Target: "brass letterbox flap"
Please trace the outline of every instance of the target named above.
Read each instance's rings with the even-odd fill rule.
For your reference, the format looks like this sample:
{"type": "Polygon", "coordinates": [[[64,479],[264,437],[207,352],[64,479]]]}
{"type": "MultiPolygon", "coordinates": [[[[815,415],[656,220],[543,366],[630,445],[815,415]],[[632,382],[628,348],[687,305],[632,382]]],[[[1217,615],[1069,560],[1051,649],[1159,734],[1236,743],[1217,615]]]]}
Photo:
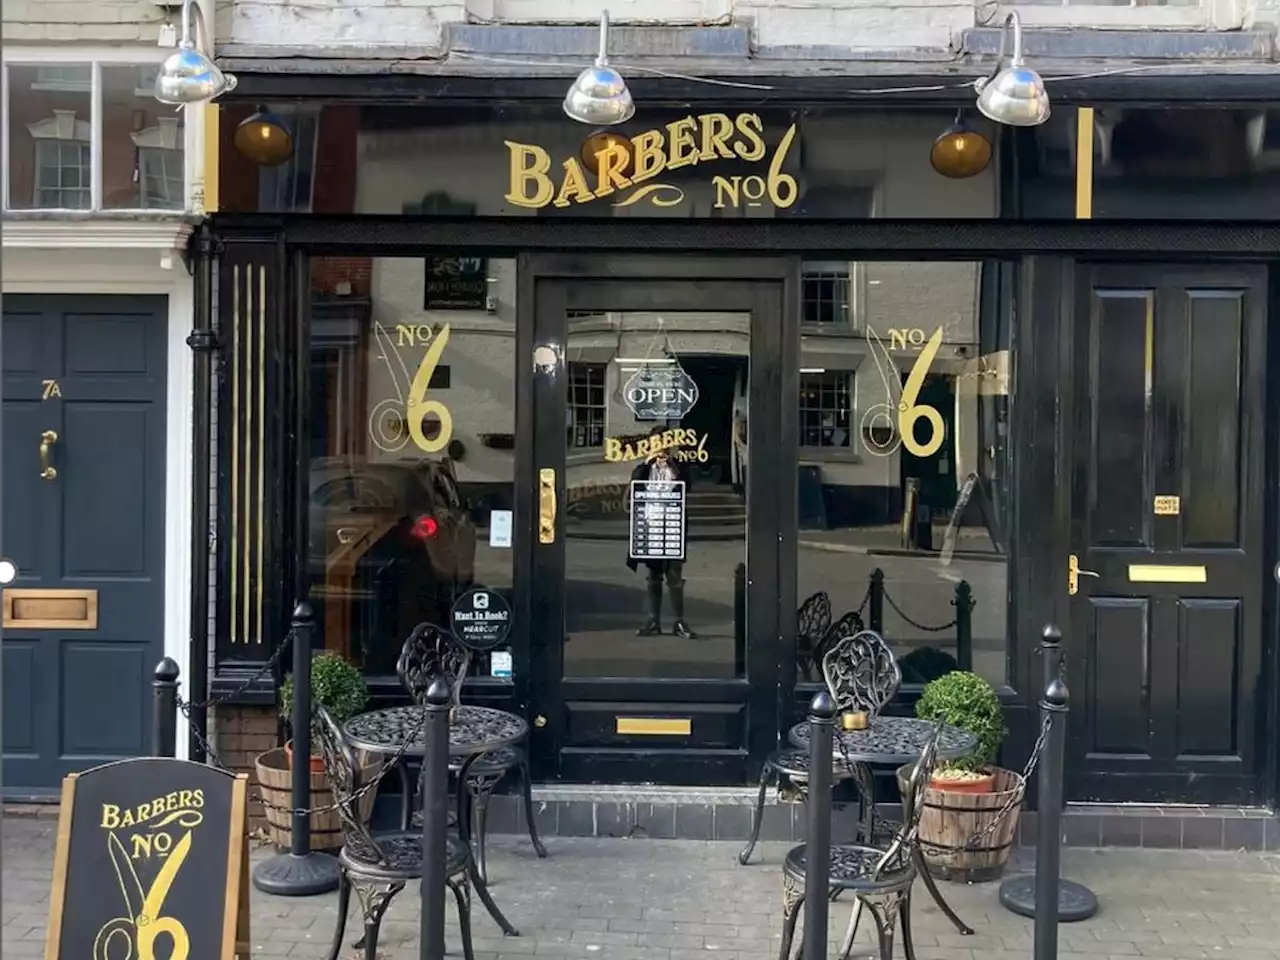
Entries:
{"type": "Polygon", "coordinates": [[[3,591],[3,628],[10,629],[96,630],[98,626],[98,591],[94,589],[75,589],[19,588],[5,587],[3,591]]]}

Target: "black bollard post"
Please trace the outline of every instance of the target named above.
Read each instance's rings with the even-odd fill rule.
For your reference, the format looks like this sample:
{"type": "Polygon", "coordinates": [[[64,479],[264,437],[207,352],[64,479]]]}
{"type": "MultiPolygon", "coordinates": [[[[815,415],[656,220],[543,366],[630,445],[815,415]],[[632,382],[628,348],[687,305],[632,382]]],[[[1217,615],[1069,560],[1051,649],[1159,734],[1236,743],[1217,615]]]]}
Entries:
{"type": "Polygon", "coordinates": [[[337,860],[330,855],[310,851],[310,808],[311,744],[311,668],[314,616],[310,605],[303,601],[295,607],[291,632],[293,647],[293,698],[291,716],[292,739],[291,848],[288,854],[280,854],[260,863],[253,873],[254,885],[263,892],[284,896],[310,896],[335,890],[340,876],[337,860]]]}
{"type": "Polygon", "coordinates": [[[885,576],[882,569],[876,567],[871,574],[868,604],[869,614],[868,629],[883,635],[884,581],[885,576]]]}
{"type": "Polygon", "coordinates": [[[1097,898],[1082,884],[1060,879],[1061,820],[1064,801],[1065,764],[1068,721],[1068,690],[1062,675],[1061,632],[1051,623],[1042,632],[1041,655],[1043,659],[1044,693],[1040,704],[1042,729],[1048,724],[1038,770],[1036,871],[1032,876],[1023,875],[1006,880],[999,889],[999,900],[1006,909],[1035,921],[1034,960],[1057,960],[1057,923],[1079,921],[1091,917],[1098,908],[1097,898]]]}
{"type": "Polygon", "coordinates": [[[434,679],[428,689],[425,700],[425,735],[422,781],[423,834],[422,838],[423,868],[421,883],[420,948],[422,960],[445,960],[445,923],[448,781],[450,712],[452,707],[452,693],[447,679],[441,676],[434,679]]]}
{"type": "Polygon", "coordinates": [[[165,656],[156,666],[153,678],[152,743],[153,757],[172,758],[176,756],[177,699],[179,672],[177,662],[165,656]]]}
{"type": "Polygon", "coordinates": [[[967,581],[962,580],[955,587],[953,604],[956,609],[956,622],[957,660],[960,670],[972,671],[972,611],[975,603],[972,597],[972,589],[967,581]]]}
{"type": "Polygon", "coordinates": [[[811,733],[807,805],[808,823],[806,838],[807,855],[805,873],[804,960],[823,960],[827,957],[832,796],[833,743],[837,706],[828,691],[822,690],[811,699],[809,718],[811,733]]]}

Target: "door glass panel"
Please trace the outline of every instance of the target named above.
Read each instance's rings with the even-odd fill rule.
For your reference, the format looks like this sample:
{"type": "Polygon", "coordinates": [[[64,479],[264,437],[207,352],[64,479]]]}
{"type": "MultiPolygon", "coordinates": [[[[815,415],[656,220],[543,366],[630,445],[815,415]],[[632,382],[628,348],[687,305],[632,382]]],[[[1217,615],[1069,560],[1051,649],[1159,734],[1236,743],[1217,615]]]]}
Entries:
{"type": "Polygon", "coordinates": [[[744,313],[708,312],[571,314],[568,319],[565,491],[565,676],[587,677],[727,678],[743,675],[746,640],[747,414],[751,315],[744,313]]]}
{"type": "Polygon", "coordinates": [[[922,684],[957,668],[973,670],[998,685],[1006,680],[1010,447],[1011,317],[1012,268],[1002,263],[812,261],[802,263],[800,372],[796,411],[799,445],[796,636],[799,681],[820,681],[822,651],[839,636],[866,628],[882,633],[897,657],[905,685],[922,684]]]}
{"type": "MultiPolygon", "coordinates": [[[[515,261],[463,256],[424,258],[325,258],[312,260],[311,367],[309,430],[311,589],[325,648],[340,653],[372,674],[393,674],[401,645],[416,624],[426,622],[448,627],[453,600],[473,586],[483,585],[511,600],[515,405],[515,261]]],[[[469,676],[510,677],[509,647],[475,658],[469,676]]]]}

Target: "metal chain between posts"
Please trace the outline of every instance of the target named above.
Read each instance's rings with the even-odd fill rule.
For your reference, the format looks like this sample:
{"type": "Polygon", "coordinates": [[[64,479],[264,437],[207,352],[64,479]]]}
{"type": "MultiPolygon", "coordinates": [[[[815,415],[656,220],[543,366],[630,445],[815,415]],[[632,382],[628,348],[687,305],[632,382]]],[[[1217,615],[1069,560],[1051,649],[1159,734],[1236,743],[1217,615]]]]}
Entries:
{"type": "Polygon", "coordinates": [[[860,618],[868,605],[871,597],[872,589],[870,585],[868,585],[861,602],[855,612],[860,618]]]}
{"type": "Polygon", "coordinates": [[[896,603],[886,589],[882,589],[882,596],[901,619],[914,628],[930,633],[938,633],[955,627],[959,619],[954,619],[948,623],[938,626],[929,626],[917,622],[907,615],[896,603]]]}

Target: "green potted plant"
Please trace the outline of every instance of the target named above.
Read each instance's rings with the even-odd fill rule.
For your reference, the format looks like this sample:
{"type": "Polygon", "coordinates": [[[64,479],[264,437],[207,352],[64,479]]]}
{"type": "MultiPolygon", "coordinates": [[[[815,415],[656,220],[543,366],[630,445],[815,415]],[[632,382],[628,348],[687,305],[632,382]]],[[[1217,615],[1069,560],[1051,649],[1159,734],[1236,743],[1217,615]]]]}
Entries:
{"type": "MultiPolygon", "coordinates": [[[[944,879],[968,882],[984,882],[1000,877],[1012,852],[1025,784],[1022,774],[993,766],[1006,731],[1000,702],[992,686],[982,677],[967,671],[952,671],[928,683],[916,705],[916,717],[931,722],[939,721],[972,734],[977,741],[969,755],[939,762],[926,789],[918,837],[931,873],[944,879]]],[[[910,776],[911,764],[899,770],[900,785],[910,776]]]]}
{"type": "Polygon", "coordinates": [[[948,725],[959,728],[973,735],[978,742],[972,752],[965,757],[938,763],[931,784],[934,789],[966,793],[990,793],[995,779],[991,766],[994,762],[1005,733],[1003,714],[996,692],[985,679],[971,672],[953,671],[928,683],[916,704],[916,717],[932,722],[942,721],[948,725]]]}
{"type": "MultiPolygon", "coordinates": [[[[338,724],[342,725],[363,710],[369,699],[368,687],[359,669],[331,650],[316,654],[311,663],[311,693],[313,705],[323,705],[338,724]]],[[[281,712],[286,721],[291,721],[294,689],[292,674],[285,679],[280,691],[281,712]]],[[[312,752],[311,770],[323,772],[323,760],[312,752]]],[[[286,759],[292,764],[292,740],[284,746],[286,759]]]]}

